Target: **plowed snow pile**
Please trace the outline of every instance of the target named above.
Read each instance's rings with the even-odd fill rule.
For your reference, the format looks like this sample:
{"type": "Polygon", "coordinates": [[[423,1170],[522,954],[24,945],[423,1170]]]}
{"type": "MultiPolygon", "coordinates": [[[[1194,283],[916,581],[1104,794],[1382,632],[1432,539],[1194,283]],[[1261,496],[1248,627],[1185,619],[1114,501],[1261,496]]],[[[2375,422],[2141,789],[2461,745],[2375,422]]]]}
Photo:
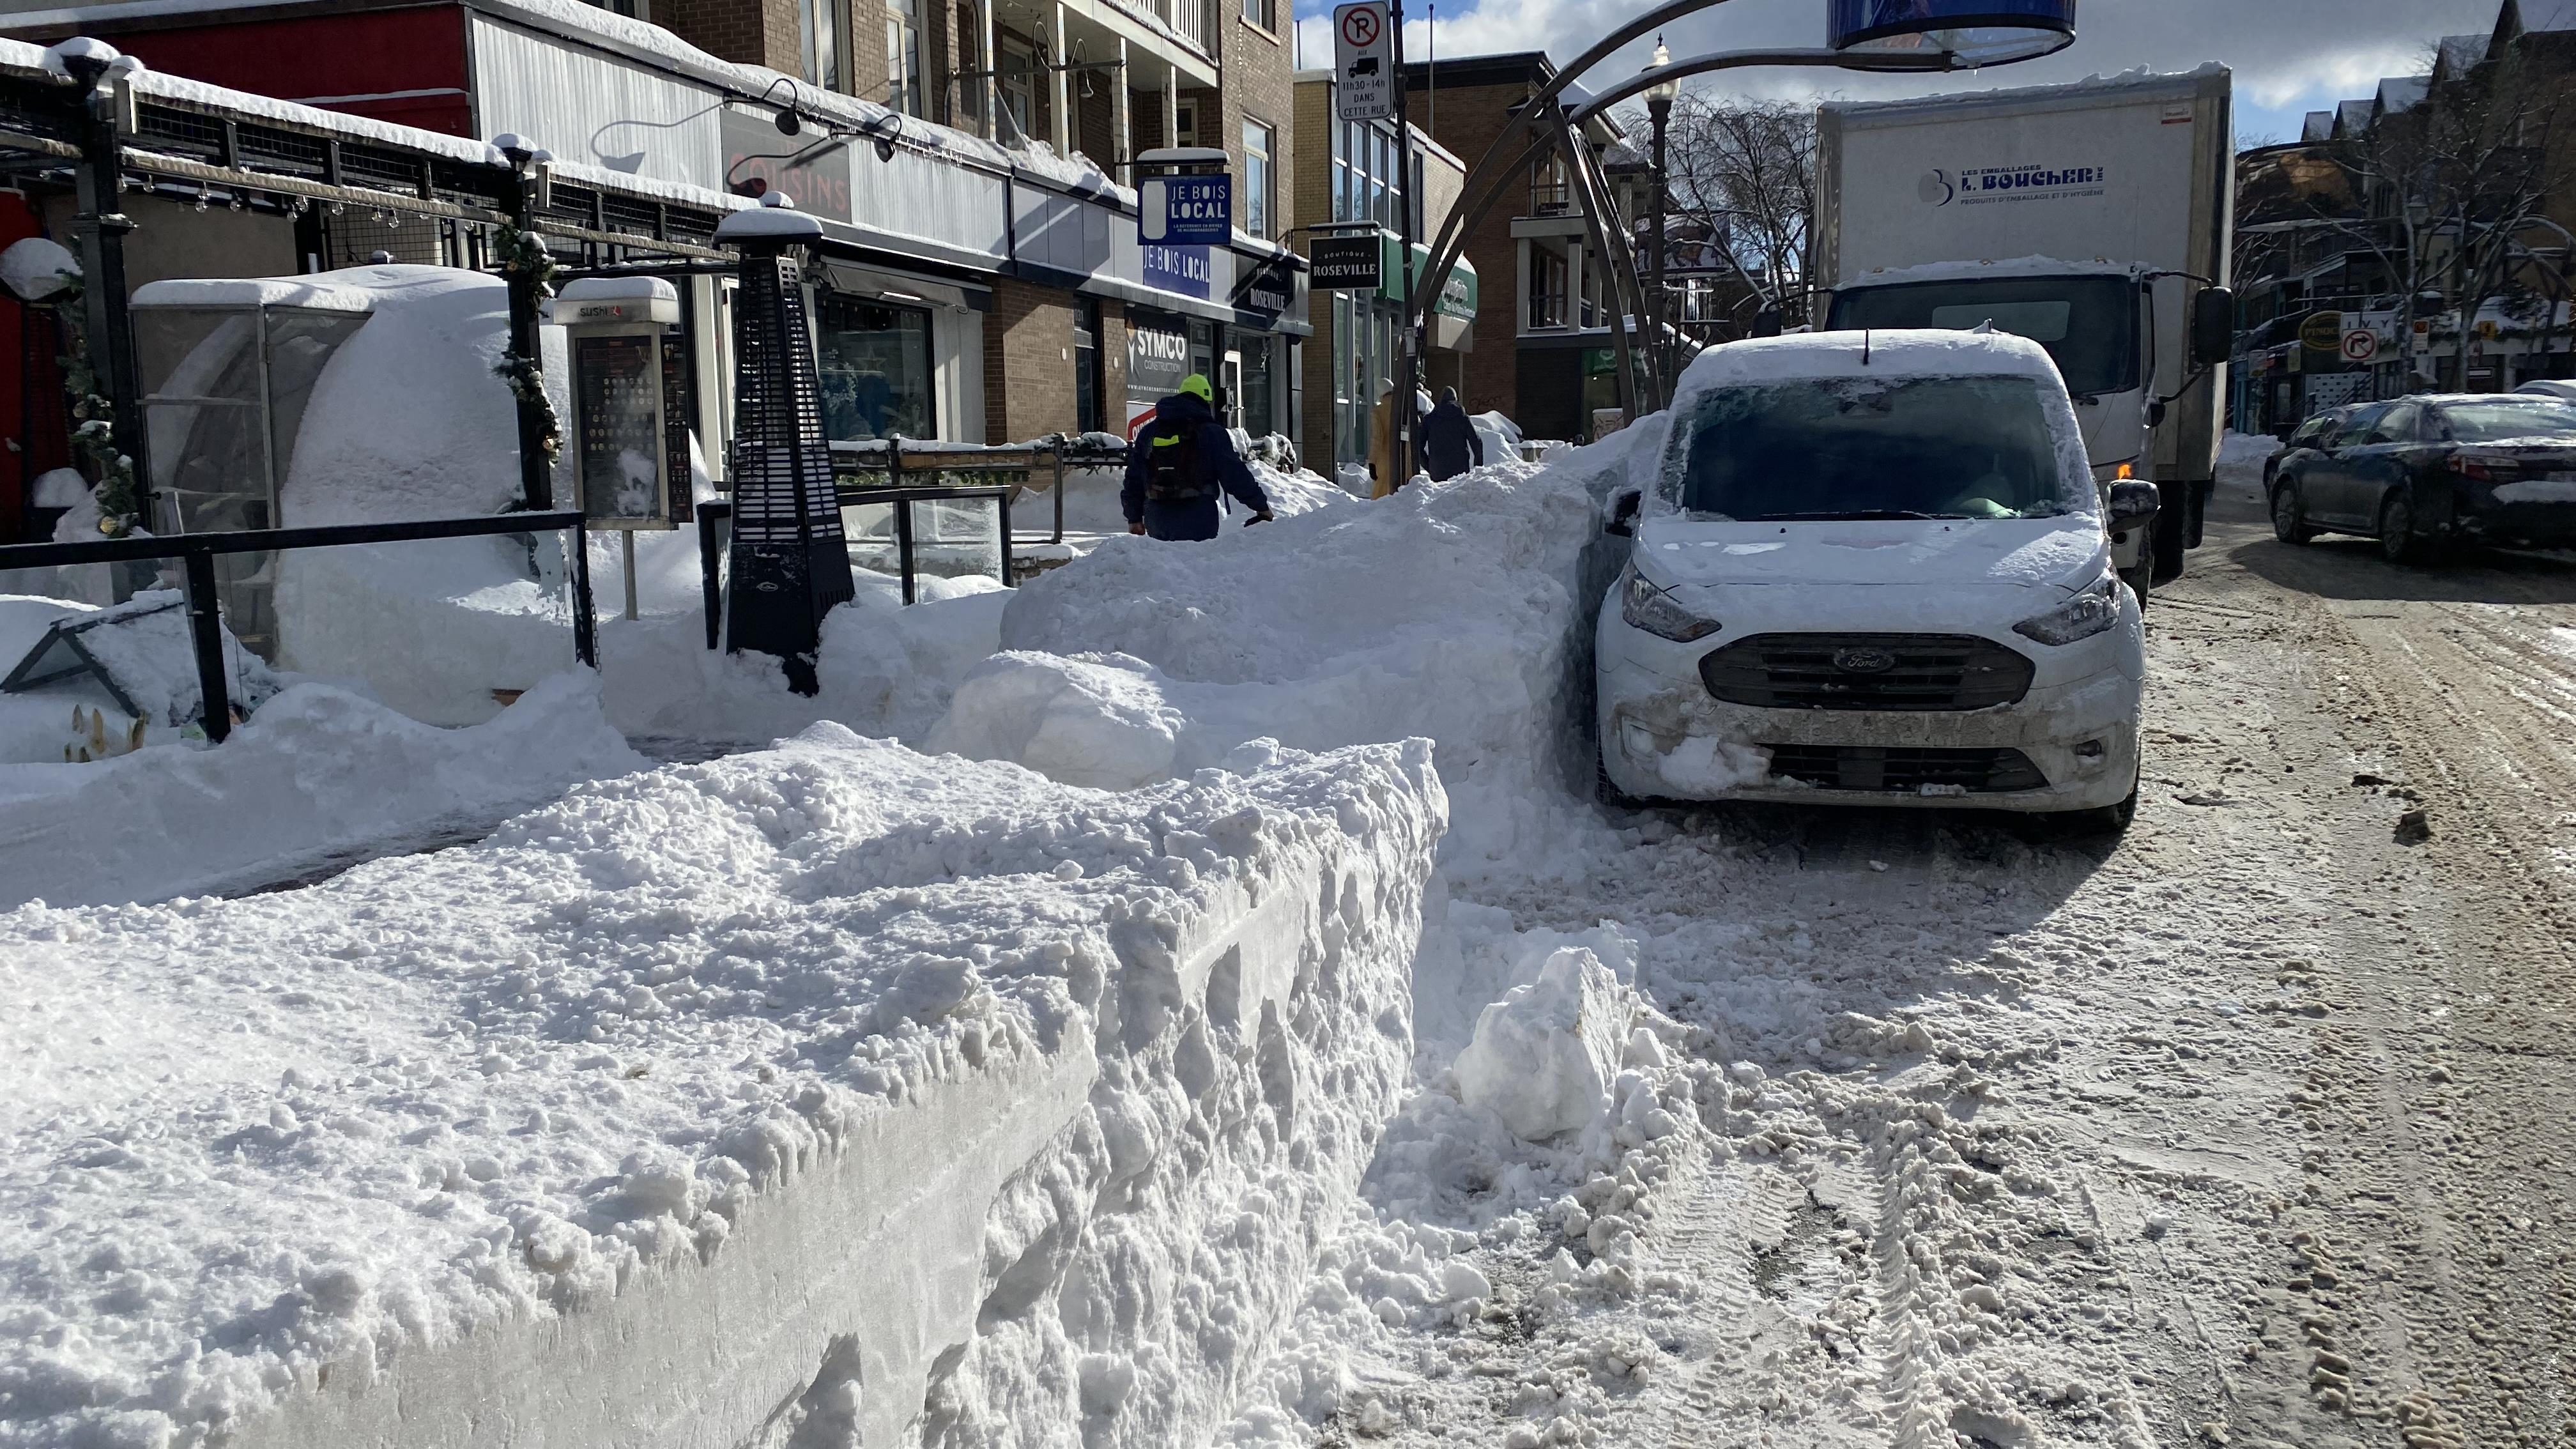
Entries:
{"type": "Polygon", "coordinates": [[[1639,430],[1558,457],[1545,467],[1505,462],[1360,507],[1333,507],[1185,547],[1125,536],[1019,590],[1003,615],[1002,652],[966,678],[925,749],[1020,762],[1060,780],[1121,789],[1223,763],[1245,741],[1266,737],[1300,749],[1428,736],[1455,813],[1447,859],[1452,872],[1539,854],[1593,819],[1562,787],[1592,768],[1578,725],[1587,697],[1589,660],[1576,639],[1598,551],[1597,501],[1624,479],[1639,430]]]}
{"type": "Polygon", "coordinates": [[[0,1444],[490,1444],[494,1425],[553,1444],[1027,1442],[1145,1445],[1202,1441],[1220,1424],[1303,1293],[1322,1227],[1342,1218],[1405,1072],[1409,975],[1444,801],[1421,743],[1264,756],[1261,770],[1106,796],[1001,766],[932,759],[825,724],[771,752],[592,783],[469,848],[369,865],[282,896],[0,916],[0,1164],[0,1444]]]}

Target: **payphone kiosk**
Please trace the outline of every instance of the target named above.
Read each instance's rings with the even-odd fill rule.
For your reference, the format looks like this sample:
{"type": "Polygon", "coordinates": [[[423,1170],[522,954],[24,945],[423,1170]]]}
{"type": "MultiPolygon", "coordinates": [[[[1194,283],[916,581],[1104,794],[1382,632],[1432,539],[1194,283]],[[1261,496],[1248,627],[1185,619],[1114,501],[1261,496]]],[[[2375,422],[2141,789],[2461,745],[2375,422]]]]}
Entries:
{"type": "Polygon", "coordinates": [[[677,291],[669,281],[654,277],[586,277],[563,284],[554,300],[552,321],[565,329],[571,414],[567,454],[574,501],[592,528],[621,532],[626,618],[638,617],[633,534],[640,530],[674,530],[686,522],[691,503],[684,355],[676,329],[680,319],[677,291]]]}

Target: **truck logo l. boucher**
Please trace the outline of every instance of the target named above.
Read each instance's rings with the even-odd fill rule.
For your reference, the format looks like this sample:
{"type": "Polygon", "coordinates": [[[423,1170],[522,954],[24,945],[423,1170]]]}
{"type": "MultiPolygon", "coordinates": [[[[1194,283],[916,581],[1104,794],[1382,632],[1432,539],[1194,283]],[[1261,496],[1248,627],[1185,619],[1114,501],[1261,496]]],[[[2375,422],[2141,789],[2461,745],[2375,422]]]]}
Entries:
{"type": "Polygon", "coordinates": [[[1923,201],[1934,206],[1946,205],[1954,198],[1956,188],[1948,173],[1938,168],[1926,173],[1918,184],[1918,194],[1923,201]]]}

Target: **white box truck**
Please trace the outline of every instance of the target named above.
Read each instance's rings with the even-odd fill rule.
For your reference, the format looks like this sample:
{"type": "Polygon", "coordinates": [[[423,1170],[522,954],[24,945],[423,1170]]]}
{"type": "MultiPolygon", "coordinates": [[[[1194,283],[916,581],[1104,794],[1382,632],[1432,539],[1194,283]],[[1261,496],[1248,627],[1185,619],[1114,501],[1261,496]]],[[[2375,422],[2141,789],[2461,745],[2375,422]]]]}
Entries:
{"type": "Polygon", "coordinates": [[[1832,295],[1821,313],[1831,329],[1991,326],[2038,340],[2056,360],[2077,408],[2098,482],[2140,477],[2157,484],[2161,502],[2152,527],[2115,540],[2115,557],[2134,588],[2181,573],[2185,548],[2197,545],[2218,447],[2234,306],[2227,285],[2234,175],[2229,71],[2215,63],[2185,75],[2134,74],[2067,85],[1879,103],[1828,103],[1819,109],[1818,197],[1810,262],[1812,285],[1832,295]]]}

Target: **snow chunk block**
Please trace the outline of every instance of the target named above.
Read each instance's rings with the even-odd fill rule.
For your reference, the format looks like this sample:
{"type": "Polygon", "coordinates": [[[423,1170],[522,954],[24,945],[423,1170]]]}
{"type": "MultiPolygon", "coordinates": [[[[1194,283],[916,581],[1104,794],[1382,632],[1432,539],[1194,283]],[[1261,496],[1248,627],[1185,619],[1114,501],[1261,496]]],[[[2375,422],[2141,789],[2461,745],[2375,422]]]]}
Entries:
{"type": "Polygon", "coordinates": [[[314,888],[234,900],[0,914],[0,1322],[0,1384],[21,1388],[0,1418],[0,1446],[223,1443],[237,1449],[485,1449],[494,1445],[1042,1444],[1131,1449],[1209,1442],[1304,1298],[1324,1225],[1344,1220],[1409,1073],[1409,989],[1446,803],[1425,743],[1265,754],[1261,767],[1116,794],[1058,784],[1016,766],[940,759],[822,724],[770,751],[598,780],[466,847],[363,865],[314,888]]]}
{"type": "Polygon", "coordinates": [[[1567,947],[1548,957],[1534,983],[1516,987],[1481,1013],[1471,1042],[1458,1056],[1454,1069],[1464,1101],[1495,1112],[1515,1135],[1531,1142],[1592,1126],[1606,1110],[1636,1012],[1636,997],[1591,950],[1567,947]]]}

